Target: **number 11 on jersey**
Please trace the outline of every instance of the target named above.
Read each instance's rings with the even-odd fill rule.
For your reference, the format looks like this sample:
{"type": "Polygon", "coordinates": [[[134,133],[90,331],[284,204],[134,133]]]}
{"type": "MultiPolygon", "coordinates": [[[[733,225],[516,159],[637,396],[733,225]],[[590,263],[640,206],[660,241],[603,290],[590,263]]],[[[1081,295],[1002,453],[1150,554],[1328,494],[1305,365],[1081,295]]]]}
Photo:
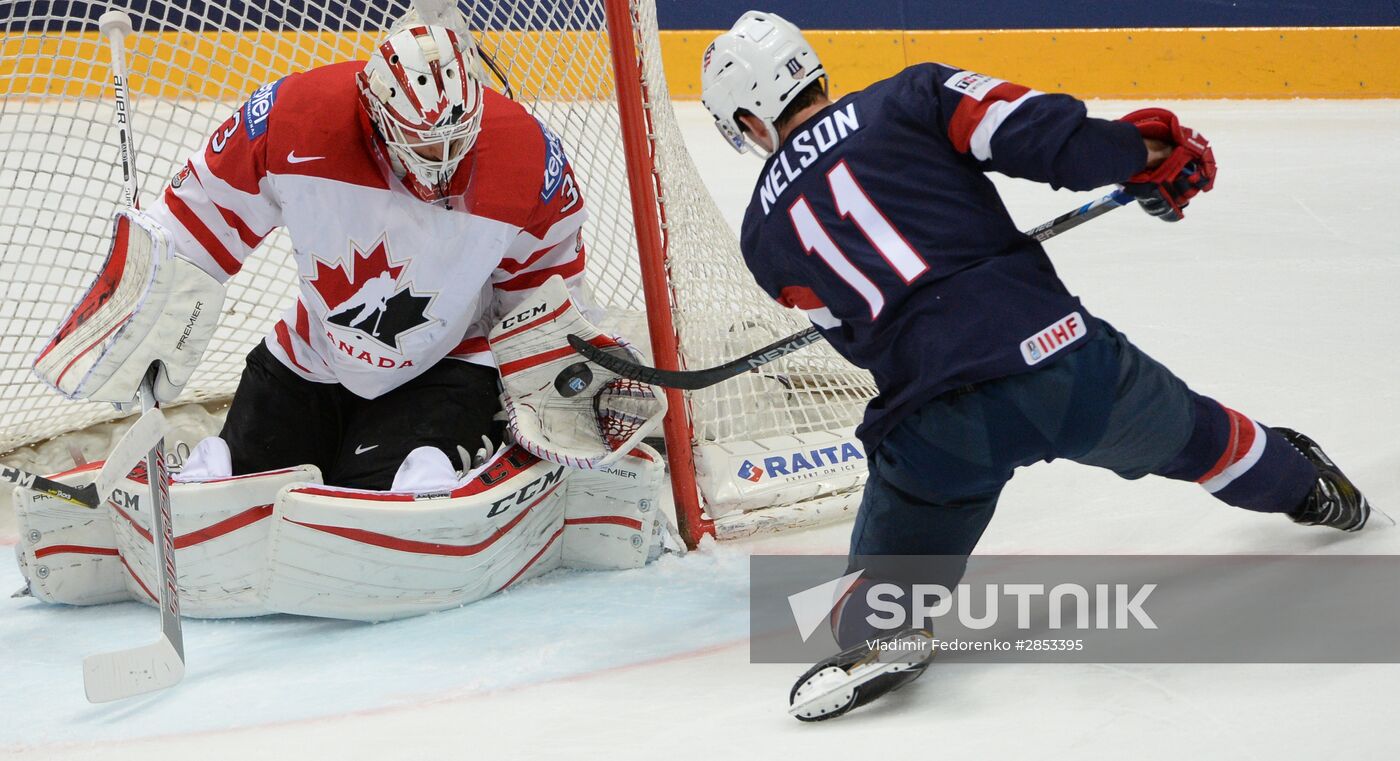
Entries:
{"type": "MultiPolygon", "coordinates": [[[[871,200],[843,160],[830,170],[826,175],[838,212],[855,224],[874,249],[908,285],[928,270],[928,265],[871,200]]],[[[806,197],[801,195],[788,210],[800,241],[809,254],[815,254],[868,303],[872,320],[882,312],[885,301],[877,286],[848,258],[818,219],[806,197]]]]}

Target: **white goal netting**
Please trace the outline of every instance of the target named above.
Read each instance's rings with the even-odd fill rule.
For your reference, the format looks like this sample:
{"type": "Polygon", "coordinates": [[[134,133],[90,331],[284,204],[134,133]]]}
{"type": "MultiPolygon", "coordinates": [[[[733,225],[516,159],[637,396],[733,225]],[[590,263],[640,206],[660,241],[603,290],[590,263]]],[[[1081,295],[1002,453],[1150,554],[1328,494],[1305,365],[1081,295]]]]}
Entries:
{"type": "MultiPolygon", "coordinates": [[[[120,179],[106,49],[94,20],[113,5],[75,1],[0,4],[0,242],[0,453],[113,418],[110,406],[65,401],[34,380],[29,368],[33,357],[89,282],[106,252],[111,214],[120,200],[120,179]]],[[[408,0],[262,2],[179,0],[133,0],[127,6],[137,32],[127,41],[141,196],[153,198],[211,130],[256,87],[290,73],[332,62],[365,58],[377,37],[410,8],[408,0]]],[[[515,97],[563,137],[593,216],[585,232],[590,255],[588,271],[595,297],[639,344],[649,345],[603,0],[459,2],[485,53],[498,64],[515,97]]],[[[654,2],[631,3],[653,134],[674,319],[684,367],[717,365],[805,327],[800,316],[774,306],[752,282],[738,257],[736,242],[698,177],[670,107],[661,60],[654,2]]],[[[832,479],[763,484],[734,475],[745,459],[784,449],[795,451],[846,441],[874,384],[821,345],[764,370],[688,396],[702,487],[711,505],[763,506],[858,486],[863,468],[832,479]]],[[[247,352],[265,333],[292,298],[298,281],[285,234],[272,235],[233,280],[219,332],[181,401],[215,401],[232,395],[247,352]]]]}

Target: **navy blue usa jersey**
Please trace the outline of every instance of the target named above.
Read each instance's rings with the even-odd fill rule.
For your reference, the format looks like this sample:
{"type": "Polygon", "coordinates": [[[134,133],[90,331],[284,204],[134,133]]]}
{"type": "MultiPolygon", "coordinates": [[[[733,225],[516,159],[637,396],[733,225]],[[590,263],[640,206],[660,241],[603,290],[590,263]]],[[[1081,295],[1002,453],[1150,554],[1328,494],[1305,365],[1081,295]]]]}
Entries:
{"type": "Polygon", "coordinates": [[[1027,371],[1066,355],[1094,330],[1093,320],[1060,281],[1042,247],[1017,229],[985,171],[993,171],[1081,191],[1121,181],[1144,169],[1147,153],[1138,131],[1131,124],[1087,118],[1084,104],[1070,96],[1042,93],[998,79],[937,64],[923,64],[850,95],[812,117],[766,163],[744,220],[741,244],[744,258],[760,286],[783,305],[801,308],[842,356],[873,373],[880,393],[870,404],[858,434],[870,451],[903,416],[943,391],[1027,371]]]}

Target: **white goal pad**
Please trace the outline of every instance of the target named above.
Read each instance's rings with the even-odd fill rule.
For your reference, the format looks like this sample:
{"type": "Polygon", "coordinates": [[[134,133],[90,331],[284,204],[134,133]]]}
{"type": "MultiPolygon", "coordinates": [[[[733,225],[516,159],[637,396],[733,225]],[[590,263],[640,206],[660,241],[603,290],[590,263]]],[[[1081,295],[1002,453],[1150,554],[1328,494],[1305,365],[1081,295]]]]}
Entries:
{"type": "MultiPolygon", "coordinates": [[[[201,618],[234,618],[280,613],[369,621],[387,620],[458,607],[562,566],[596,570],[639,568],[662,554],[673,529],[659,508],[665,468],[657,452],[642,444],[607,468],[584,472],[538,459],[518,446],[506,448],[447,490],[432,492],[373,492],[322,486],[312,465],[258,474],[173,483],[170,489],[182,615],[201,618]]],[[[143,469],[136,469],[100,510],[77,507],[22,488],[16,492],[22,539],[15,552],[32,596],[44,602],[85,605],[135,599],[156,606],[148,497],[143,469]]],[[[90,481],[100,462],[58,476],[67,484],[90,481]]]]}
{"type": "Polygon", "coordinates": [[[662,467],[658,453],[644,446],[622,456],[613,468],[582,472],[537,458],[518,446],[504,449],[451,491],[419,493],[372,492],[316,486],[287,489],[279,500],[268,548],[268,576],[262,599],[268,611],[366,621],[388,620],[459,607],[564,565],[595,570],[641,567],[660,554],[668,525],[659,509],[662,467]]]}
{"type": "MultiPolygon", "coordinates": [[[[79,507],[21,487],[16,489],[14,502],[22,536],[15,554],[32,596],[44,602],[87,605],[135,599],[156,606],[157,591],[150,518],[149,491],[143,464],[118,483],[110,500],[98,509],[79,507]]],[[[266,542],[278,493],[288,485],[320,481],[318,470],[310,465],[266,473],[173,484],[170,492],[182,613],[192,617],[239,617],[267,613],[257,600],[266,567],[266,542]]],[[[103,463],[96,462],[53,477],[65,483],[80,484],[91,481],[103,463]]]]}
{"type": "MultiPolygon", "coordinates": [[[[22,487],[15,487],[13,495],[19,540],[15,548],[16,559],[30,595],[44,602],[75,605],[93,605],[130,599],[112,524],[102,510],[83,507],[22,487]]],[[[77,486],[92,482],[103,463],[95,462],[51,477],[64,484],[77,486]]]]}
{"type": "MultiPolygon", "coordinates": [[[[321,481],[319,470],[311,464],[269,472],[171,484],[170,495],[181,611],[184,616],[199,618],[224,618],[262,615],[268,612],[258,597],[267,571],[266,548],[280,492],[288,487],[321,481]]],[[[118,489],[106,506],[126,572],[124,577],[131,598],[157,606],[158,589],[148,503],[150,491],[141,466],[118,489]]]]}

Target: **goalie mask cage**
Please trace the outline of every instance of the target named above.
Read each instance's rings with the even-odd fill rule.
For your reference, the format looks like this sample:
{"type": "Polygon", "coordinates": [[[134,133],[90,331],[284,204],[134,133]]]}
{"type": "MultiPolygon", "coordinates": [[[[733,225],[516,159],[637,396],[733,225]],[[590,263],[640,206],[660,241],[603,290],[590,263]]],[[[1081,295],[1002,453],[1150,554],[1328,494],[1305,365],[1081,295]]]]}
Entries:
{"type": "MultiPolygon", "coordinates": [[[[113,6],[131,13],[136,31],[127,40],[138,166],[143,197],[153,197],[216,126],[258,86],[325,63],[366,58],[376,39],[412,9],[409,0],[331,1],[127,0],[125,7],[77,1],[4,3],[0,55],[0,280],[5,292],[0,304],[0,453],[114,418],[110,405],[64,401],[30,374],[31,360],[95,274],[107,249],[111,215],[119,203],[121,180],[105,46],[95,19],[113,6]]],[[[805,317],[777,306],[753,283],[738,254],[737,241],[714,205],[684,145],[663,72],[655,5],[652,0],[465,0],[456,7],[499,72],[487,81],[510,92],[563,139],[590,210],[587,275],[595,301],[608,310],[613,328],[653,351],[655,364],[666,369],[709,368],[807,327],[805,317]]],[[[673,389],[664,430],[680,529],[691,546],[706,532],[725,537],[823,520],[852,510],[865,476],[864,454],[851,434],[875,388],[870,378],[820,344],[712,388],[683,394],[673,389]]],[[[248,350],[263,337],[299,287],[288,238],[280,231],[271,235],[231,281],[220,329],[179,402],[209,402],[231,397],[248,350]]]]}

